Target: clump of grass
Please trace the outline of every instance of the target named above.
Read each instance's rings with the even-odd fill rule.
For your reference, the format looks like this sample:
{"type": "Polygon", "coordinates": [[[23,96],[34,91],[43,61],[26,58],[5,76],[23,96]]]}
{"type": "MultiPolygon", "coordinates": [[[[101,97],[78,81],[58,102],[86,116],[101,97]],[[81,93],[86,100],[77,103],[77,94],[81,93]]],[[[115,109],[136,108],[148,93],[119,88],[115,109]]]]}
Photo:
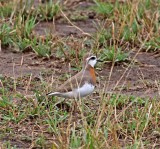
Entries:
{"type": "Polygon", "coordinates": [[[45,56],[49,57],[51,54],[51,48],[52,44],[51,40],[51,36],[46,36],[46,39],[43,40],[43,39],[37,37],[33,34],[33,30],[36,25],[36,18],[30,17],[29,16],[26,20],[24,16],[19,15],[16,20],[13,27],[7,23],[3,24],[1,27],[0,35],[0,39],[2,43],[2,45],[9,46],[9,45],[17,47],[15,49],[19,51],[23,51],[30,50],[34,51],[37,55],[41,56],[45,56]]]}
{"type": "Polygon", "coordinates": [[[46,37],[46,38],[44,41],[42,38],[38,39],[38,43],[37,40],[37,38],[34,38],[32,44],[32,48],[35,53],[40,56],[45,57],[50,57],[51,53],[52,43],[50,40],[50,36],[46,37]]]}
{"type": "Polygon", "coordinates": [[[31,51],[32,49],[32,41],[30,39],[24,38],[20,38],[20,40],[19,38],[17,42],[16,40],[15,46],[17,47],[18,51],[23,51],[21,52],[26,51],[31,51]]]}
{"type": "Polygon", "coordinates": [[[14,7],[14,2],[8,1],[10,2],[3,1],[5,2],[0,2],[0,14],[1,18],[5,18],[3,19],[10,17],[14,8],[13,5],[14,7]],[[2,4],[1,5],[1,3],[2,3],[2,4]]]}
{"type": "Polygon", "coordinates": [[[14,29],[12,29],[10,25],[6,23],[5,23],[1,25],[0,28],[0,35],[1,45],[4,46],[8,46],[13,44],[14,38],[13,38],[16,34],[14,33],[16,33],[14,29]]]}
{"type": "Polygon", "coordinates": [[[35,7],[34,5],[34,1],[33,0],[31,1],[20,1],[18,4],[18,1],[12,2],[6,2],[4,5],[0,6],[0,13],[3,18],[6,19],[12,15],[13,16],[9,19],[16,19],[18,17],[23,17],[24,21],[25,20],[29,17],[36,18],[36,21],[49,21],[53,20],[55,16],[59,13],[59,1],[55,2],[54,2],[51,0],[48,3],[44,4],[40,4],[35,7]]]}
{"type": "Polygon", "coordinates": [[[155,51],[160,49],[160,37],[155,38],[157,37],[154,38],[145,43],[145,47],[148,49],[145,51],[155,51]]]}
{"type": "Polygon", "coordinates": [[[76,130],[74,128],[70,131],[72,131],[71,134],[70,143],[70,147],[73,148],[79,148],[81,146],[82,140],[81,142],[81,137],[76,134],[76,130]]]}
{"type": "Polygon", "coordinates": [[[35,18],[31,16],[30,18],[30,15],[27,19],[23,16],[19,15],[16,20],[15,24],[14,25],[15,30],[16,28],[17,36],[20,38],[24,38],[31,39],[33,36],[32,31],[33,33],[33,30],[36,25],[36,18],[35,18]]]}
{"type": "Polygon", "coordinates": [[[59,13],[59,9],[60,5],[59,7],[59,1],[55,3],[51,0],[49,2],[44,5],[44,4],[38,6],[36,14],[38,15],[38,19],[42,21],[47,20],[45,21],[49,21],[53,20],[53,18],[59,13]]]}
{"type": "Polygon", "coordinates": [[[46,139],[44,135],[40,135],[35,141],[35,145],[36,143],[37,147],[41,147],[45,148],[47,146],[45,145],[46,139]]]}
{"type": "Polygon", "coordinates": [[[51,54],[52,40],[51,42],[52,37],[50,36],[43,37],[46,39],[44,39],[34,36],[33,31],[32,33],[34,26],[35,28],[35,19],[31,18],[22,23],[23,22],[18,22],[15,26],[11,28],[11,26],[7,24],[3,24],[1,27],[0,35],[0,39],[2,44],[2,46],[12,46],[16,47],[15,49],[19,51],[34,51],[37,55],[41,56],[45,56],[49,57],[51,54]]]}
{"type": "Polygon", "coordinates": [[[96,33],[95,38],[99,40],[97,41],[100,47],[106,46],[108,41],[111,39],[112,39],[111,29],[110,28],[106,29],[108,28],[105,29],[105,28],[101,26],[97,28],[97,32],[96,33]]]}
{"type": "Polygon", "coordinates": [[[96,5],[96,6],[93,7],[93,10],[97,11],[96,12],[104,17],[105,17],[111,14],[112,15],[114,7],[111,3],[107,2],[101,2],[98,0],[94,0],[94,1],[96,5]]]}
{"type": "Polygon", "coordinates": [[[46,39],[34,37],[34,39],[30,40],[32,39],[22,38],[24,39],[20,39],[14,44],[18,44],[16,46],[18,49],[19,50],[23,52],[24,51],[34,51],[38,56],[45,57],[50,57],[51,53],[52,43],[50,40],[50,38],[47,38],[50,36],[46,37],[44,38],[46,39]]]}
{"type": "Polygon", "coordinates": [[[104,61],[118,62],[122,62],[128,59],[128,56],[129,54],[122,51],[121,48],[116,48],[113,46],[109,47],[106,47],[105,50],[104,48],[101,54],[101,59],[104,61]]]}
{"type": "Polygon", "coordinates": [[[122,40],[127,41],[135,41],[138,33],[138,24],[135,18],[135,21],[130,25],[125,25],[121,34],[121,36],[122,40]]]}

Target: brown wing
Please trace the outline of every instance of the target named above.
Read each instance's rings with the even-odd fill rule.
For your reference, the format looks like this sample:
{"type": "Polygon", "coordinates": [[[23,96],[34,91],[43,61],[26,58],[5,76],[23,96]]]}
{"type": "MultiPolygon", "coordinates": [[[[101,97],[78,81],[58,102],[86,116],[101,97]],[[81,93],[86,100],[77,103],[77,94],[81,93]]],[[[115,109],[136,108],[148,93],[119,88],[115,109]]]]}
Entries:
{"type": "Polygon", "coordinates": [[[86,81],[92,83],[92,82],[91,78],[88,77],[88,73],[90,72],[86,71],[85,72],[84,74],[81,70],[79,73],[69,79],[56,90],[56,92],[67,92],[71,91],[75,88],[82,86],[85,82],[85,81],[86,81]],[[84,82],[84,78],[85,80],[84,82]]]}

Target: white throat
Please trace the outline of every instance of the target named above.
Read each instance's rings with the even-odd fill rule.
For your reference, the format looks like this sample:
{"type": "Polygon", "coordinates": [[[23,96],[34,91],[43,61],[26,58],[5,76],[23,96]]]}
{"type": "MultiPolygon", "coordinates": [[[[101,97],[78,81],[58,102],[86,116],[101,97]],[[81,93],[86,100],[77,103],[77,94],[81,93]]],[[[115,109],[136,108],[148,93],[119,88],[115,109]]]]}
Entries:
{"type": "Polygon", "coordinates": [[[97,60],[89,60],[88,64],[92,66],[94,69],[94,67],[97,62],[97,60]]]}

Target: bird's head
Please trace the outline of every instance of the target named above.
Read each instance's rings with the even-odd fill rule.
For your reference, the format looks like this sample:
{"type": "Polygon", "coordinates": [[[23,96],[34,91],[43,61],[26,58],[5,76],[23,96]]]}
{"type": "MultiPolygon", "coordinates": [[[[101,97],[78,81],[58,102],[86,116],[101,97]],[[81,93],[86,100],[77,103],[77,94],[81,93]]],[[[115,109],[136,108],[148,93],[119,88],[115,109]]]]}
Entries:
{"type": "Polygon", "coordinates": [[[84,57],[83,62],[84,60],[83,65],[85,68],[87,64],[88,65],[89,65],[94,68],[94,67],[98,61],[99,63],[100,61],[97,57],[97,56],[89,54],[88,54],[84,57]]]}

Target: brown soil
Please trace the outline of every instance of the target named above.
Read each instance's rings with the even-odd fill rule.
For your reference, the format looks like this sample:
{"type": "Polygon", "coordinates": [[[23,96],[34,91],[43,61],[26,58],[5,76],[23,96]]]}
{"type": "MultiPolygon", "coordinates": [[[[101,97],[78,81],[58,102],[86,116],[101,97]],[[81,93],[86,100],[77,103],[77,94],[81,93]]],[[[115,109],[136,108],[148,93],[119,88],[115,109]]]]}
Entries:
{"type": "MultiPolygon", "coordinates": [[[[35,31],[38,35],[43,35],[47,33],[45,32],[49,33],[52,33],[54,35],[67,36],[73,35],[79,37],[83,36],[82,32],[77,29],[69,24],[65,22],[56,21],[54,24],[49,22],[50,23],[46,22],[42,22],[40,23],[36,26],[35,31]]],[[[73,24],[77,26],[85,32],[90,33],[94,33],[96,30],[94,26],[93,21],[92,19],[87,19],[89,20],[81,21],[77,21],[73,24]]]]}

